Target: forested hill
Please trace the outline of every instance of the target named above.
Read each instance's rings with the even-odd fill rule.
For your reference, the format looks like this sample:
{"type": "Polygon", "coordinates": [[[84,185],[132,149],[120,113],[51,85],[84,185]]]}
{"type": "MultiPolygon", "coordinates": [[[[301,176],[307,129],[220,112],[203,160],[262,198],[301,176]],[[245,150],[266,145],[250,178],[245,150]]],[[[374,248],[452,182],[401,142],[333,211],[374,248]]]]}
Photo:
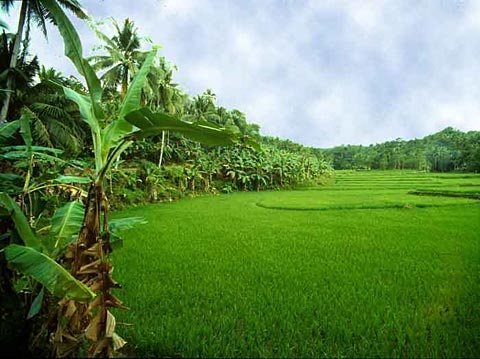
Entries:
{"type": "Polygon", "coordinates": [[[332,148],[319,150],[327,161],[331,163],[334,169],[409,169],[446,172],[453,171],[480,172],[480,131],[462,132],[450,126],[439,132],[420,139],[406,140],[399,138],[395,140],[367,146],[357,145],[343,145],[332,148]]]}

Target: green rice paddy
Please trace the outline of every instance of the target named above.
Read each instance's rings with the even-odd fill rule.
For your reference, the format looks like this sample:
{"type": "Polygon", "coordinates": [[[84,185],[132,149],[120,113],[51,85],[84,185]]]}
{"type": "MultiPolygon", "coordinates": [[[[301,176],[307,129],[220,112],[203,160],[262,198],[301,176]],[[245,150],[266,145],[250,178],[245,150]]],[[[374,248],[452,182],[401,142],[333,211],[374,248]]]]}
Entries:
{"type": "Polygon", "coordinates": [[[115,276],[124,286],[116,293],[132,311],[116,311],[117,321],[134,324],[118,331],[131,345],[130,349],[138,356],[191,357],[480,357],[480,201],[472,198],[444,197],[442,191],[476,193],[480,192],[480,174],[428,174],[417,172],[366,172],[338,172],[329,186],[281,192],[241,193],[184,199],[178,202],[132,208],[115,216],[144,216],[150,224],[126,232],[124,247],[114,253],[115,276]],[[436,196],[416,196],[409,191],[438,191],[436,196]]]}

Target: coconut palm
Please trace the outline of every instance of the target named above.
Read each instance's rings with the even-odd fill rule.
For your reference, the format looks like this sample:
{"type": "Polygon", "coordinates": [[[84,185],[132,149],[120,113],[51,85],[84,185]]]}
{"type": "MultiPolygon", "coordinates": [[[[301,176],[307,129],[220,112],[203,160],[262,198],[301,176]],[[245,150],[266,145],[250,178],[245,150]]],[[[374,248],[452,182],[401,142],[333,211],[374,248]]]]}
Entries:
{"type": "MultiPolygon", "coordinates": [[[[87,19],[88,15],[77,0],[22,0],[18,25],[9,68],[14,70],[17,66],[17,62],[20,51],[20,44],[23,38],[24,32],[26,33],[24,44],[24,51],[26,54],[26,45],[29,39],[30,28],[32,23],[39,27],[45,36],[47,36],[46,25],[46,21],[50,21],[58,26],[58,22],[56,16],[50,12],[48,5],[53,2],[62,6],[72,12],[78,17],[82,19],[87,19]]],[[[6,123],[8,112],[14,81],[13,77],[9,75],[6,90],[7,90],[0,113],[0,123],[6,123]]],[[[0,2],[0,8],[8,13],[11,9],[16,1],[12,0],[4,0],[0,2]]]]}
{"type": "Polygon", "coordinates": [[[32,123],[32,134],[36,142],[44,146],[59,148],[70,154],[77,154],[85,147],[87,138],[86,134],[88,129],[84,122],[82,121],[77,107],[73,102],[68,100],[63,93],[47,84],[52,81],[68,86],[73,86],[77,85],[70,79],[65,78],[61,73],[52,69],[47,69],[42,66],[38,74],[40,82],[32,88],[31,94],[29,97],[29,107],[34,115],[32,123]]]}
{"type": "Polygon", "coordinates": [[[60,148],[71,154],[79,153],[84,144],[82,140],[85,136],[83,123],[80,119],[78,110],[71,101],[67,100],[64,95],[51,86],[47,85],[48,81],[53,81],[67,85],[75,85],[71,79],[67,79],[59,72],[52,69],[39,68],[37,57],[30,59],[20,58],[14,71],[9,71],[9,67],[14,41],[5,32],[0,37],[0,87],[7,87],[8,71],[15,82],[14,99],[10,102],[9,113],[15,118],[20,118],[25,105],[31,110],[32,118],[31,128],[34,142],[44,146],[60,148]],[[35,84],[34,82],[37,75],[41,82],[35,84]]]}
{"type": "Polygon", "coordinates": [[[13,81],[16,86],[15,90],[16,97],[19,97],[18,105],[10,112],[15,114],[17,119],[19,116],[19,110],[22,106],[22,102],[32,86],[34,82],[34,79],[39,69],[39,65],[37,57],[27,59],[25,56],[19,56],[16,68],[14,69],[10,69],[10,65],[13,55],[13,51],[15,39],[14,35],[3,32],[0,36],[0,84],[2,99],[4,100],[7,94],[15,91],[12,91],[2,90],[7,88],[9,80],[13,81]]]}
{"type": "Polygon", "coordinates": [[[208,120],[214,123],[219,123],[219,117],[216,112],[216,108],[215,104],[216,100],[216,95],[209,89],[203,92],[205,93],[195,96],[187,107],[187,113],[192,116],[192,119],[197,119],[208,120]]]}
{"type": "Polygon", "coordinates": [[[116,34],[110,38],[96,27],[95,28],[97,35],[105,44],[97,48],[108,52],[104,55],[96,55],[89,58],[93,63],[94,70],[103,70],[105,71],[101,77],[101,79],[106,87],[111,87],[115,89],[121,85],[121,98],[125,97],[131,79],[139,69],[146,56],[146,52],[140,51],[141,45],[141,38],[138,34],[134,22],[127,18],[121,27],[115,19],[110,19],[116,30],[116,34]]]}

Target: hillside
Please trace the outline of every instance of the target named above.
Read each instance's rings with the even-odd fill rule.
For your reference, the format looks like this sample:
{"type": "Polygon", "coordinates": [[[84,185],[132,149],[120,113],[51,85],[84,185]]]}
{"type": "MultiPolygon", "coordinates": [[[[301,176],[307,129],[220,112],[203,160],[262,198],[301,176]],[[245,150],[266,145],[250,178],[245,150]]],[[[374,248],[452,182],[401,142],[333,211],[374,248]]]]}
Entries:
{"type": "Polygon", "coordinates": [[[404,140],[399,137],[395,140],[367,146],[357,145],[342,145],[327,149],[318,149],[327,161],[331,163],[334,169],[410,169],[443,172],[457,171],[476,172],[480,171],[480,131],[463,132],[448,126],[443,130],[420,139],[404,140]]]}

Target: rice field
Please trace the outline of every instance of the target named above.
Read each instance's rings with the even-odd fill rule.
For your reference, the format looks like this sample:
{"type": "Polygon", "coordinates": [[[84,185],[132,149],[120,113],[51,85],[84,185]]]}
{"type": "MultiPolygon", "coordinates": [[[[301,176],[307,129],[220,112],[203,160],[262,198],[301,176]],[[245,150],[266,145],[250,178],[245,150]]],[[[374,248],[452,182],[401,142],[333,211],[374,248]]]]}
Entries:
{"type": "Polygon", "coordinates": [[[480,201],[474,198],[442,196],[446,192],[480,194],[480,174],[432,174],[408,171],[364,172],[339,172],[328,186],[281,192],[242,193],[182,199],[178,202],[138,207],[116,214],[117,217],[144,216],[150,223],[126,232],[124,247],[114,253],[115,277],[124,285],[116,294],[130,307],[131,311],[116,311],[117,321],[134,324],[118,331],[130,344],[129,355],[166,357],[480,357],[480,201]],[[412,195],[410,191],[430,191],[438,195],[412,195]]]}

